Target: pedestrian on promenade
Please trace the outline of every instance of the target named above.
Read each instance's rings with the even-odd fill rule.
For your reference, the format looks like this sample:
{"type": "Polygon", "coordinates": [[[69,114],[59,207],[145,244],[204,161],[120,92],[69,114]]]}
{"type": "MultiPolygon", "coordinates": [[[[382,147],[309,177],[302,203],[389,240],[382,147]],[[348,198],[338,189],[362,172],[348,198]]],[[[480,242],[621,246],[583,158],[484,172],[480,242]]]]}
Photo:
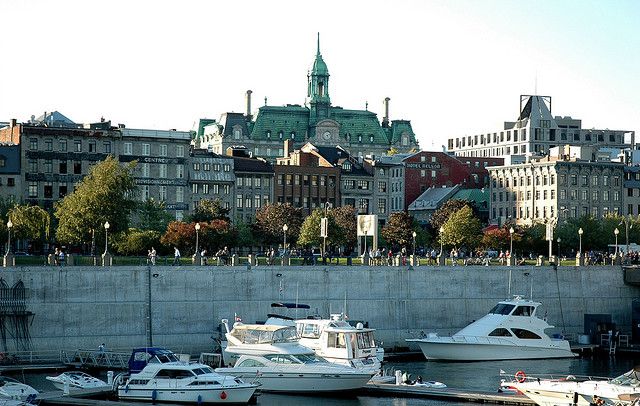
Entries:
{"type": "Polygon", "coordinates": [[[174,247],[174,258],[173,265],[180,265],[180,252],[178,248],[176,247],[174,247]]]}
{"type": "Polygon", "coordinates": [[[156,265],[157,252],[156,251],[154,247],[153,246],[150,252],[150,256],[151,262],[152,265],[156,265]]]}

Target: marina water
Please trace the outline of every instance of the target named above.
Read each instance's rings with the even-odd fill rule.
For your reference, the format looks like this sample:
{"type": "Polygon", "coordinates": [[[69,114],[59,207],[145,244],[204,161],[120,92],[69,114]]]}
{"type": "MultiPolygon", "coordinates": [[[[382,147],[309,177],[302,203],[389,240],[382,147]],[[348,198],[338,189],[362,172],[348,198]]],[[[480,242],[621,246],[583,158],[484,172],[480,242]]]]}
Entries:
{"type": "MultiPolygon", "coordinates": [[[[391,375],[395,369],[410,372],[412,380],[420,376],[425,380],[433,380],[445,383],[449,387],[474,391],[497,391],[500,381],[500,370],[512,375],[521,370],[528,374],[586,375],[601,377],[614,377],[628,371],[640,362],[640,355],[636,358],[626,354],[615,357],[603,356],[567,359],[490,361],[474,362],[438,362],[414,361],[385,363],[385,368],[391,375]]],[[[473,403],[456,403],[437,400],[416,398],[377,398],[366,396],[329,397],[321,396],[294,396],[263,393],[258,399],[258,405],[267,406],[301,405],[308,406],[357,406],[410,406],[414,405],[449,406],[473,405],[473,403]]],[[[50,391],[54,389],[50,382],[46,381],[45,376],[57,374],[53,371],[46,373],[16,373],[9,376],[26,383],[41,391],[50,391]]],[[[106,380],[106,372],[101,375],[93,375],[106,380]]],[[[143,405],[151,403],[139,403],[143,405]]]]}

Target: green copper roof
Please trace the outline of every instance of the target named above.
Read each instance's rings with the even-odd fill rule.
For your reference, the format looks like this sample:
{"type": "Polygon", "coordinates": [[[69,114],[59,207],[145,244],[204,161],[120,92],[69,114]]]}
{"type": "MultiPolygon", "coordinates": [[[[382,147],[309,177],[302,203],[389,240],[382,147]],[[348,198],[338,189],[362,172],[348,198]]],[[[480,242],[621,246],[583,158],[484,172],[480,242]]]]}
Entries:
{"type": "Polygon", "coordinates": [[[484,192],[480,189],[460,189],[455,195],[450,198],[452,199],[466,201],[471,201],[475,202],[478,208],[485,207],[489,202],[489,192],[484,192]]]}
{"type": "Polygon", "coordinates": [[[214,123],[217,121],[215,119],[211,119],[204,118],[200,119],[198,124],[197,135],[198,137],[202,137],[204,134],[204,127],[205,127],[210,124],[214,123]]]}
{"type": "Polygon", "coordinates": [[[316,75],[328,76],[329,74],[327,66],[322,57],[320,50],[319,34],[318,32],[317,47],[317,51],[311,74],[316,75]]]}
{"type": "Polygon", "coordinates": [[[295,135],[295,141],[304,141],[309,125],[309,109],[298,105],[288,105],[286,106],[264,106],[259,108],[258,113],[253,124],[250,138],[254,140],[278,140],[281,131],[283,135],[283,139],[290,138],[293,132],[295,135]]]}

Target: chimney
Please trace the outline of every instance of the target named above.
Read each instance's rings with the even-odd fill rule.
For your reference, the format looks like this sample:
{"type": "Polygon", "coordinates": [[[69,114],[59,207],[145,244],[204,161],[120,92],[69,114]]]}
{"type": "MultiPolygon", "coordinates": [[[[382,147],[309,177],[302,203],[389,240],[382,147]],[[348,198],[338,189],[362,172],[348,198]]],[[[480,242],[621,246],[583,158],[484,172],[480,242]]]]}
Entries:
{"type": "Polygon", "coordinates": [[[247,120],[250,120],[251,118],[251,98],[252,90],[247,90],[246,93],[246,116],[247,120]]]}
{"type": "Polygon", "coordinates": [[[293,150],[293,144],[292,140],[288,139],[287,139],[285,140],[284,141],[284,149],[283,147],[284,153],[284,158],[289,158],[290,156],[290,154],[293,150]]]}
{"type": "Polygon", "coordinates": [[[14,119],[10,119],[10,128],[12,128],[16,126],[17,121],[14,117],[14,119]]]}
{"type": "Polygon", "coordinates": [[[388,97],[387,96],[384,100],[384,109],[385,111],[382,123],[382,127],[389,127],[389,104],[390,98],[388,97]]]}

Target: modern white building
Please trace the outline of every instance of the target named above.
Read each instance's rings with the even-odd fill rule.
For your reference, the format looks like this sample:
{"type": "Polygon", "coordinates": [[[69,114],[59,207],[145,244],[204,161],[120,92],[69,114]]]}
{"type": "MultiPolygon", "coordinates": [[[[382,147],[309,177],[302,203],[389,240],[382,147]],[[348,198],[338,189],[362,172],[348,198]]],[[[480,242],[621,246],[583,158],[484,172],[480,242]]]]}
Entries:
{"type": "Polygon", "coordinates": [[[516,120],[504,122],[503,127],[499,130],[453,138],[449,138],[447,147],[449,152],[453,152],[456,156],[471,157],[503,157],[506,164],[524,162],[527,156],[542,156],[549,153],[550,149],[556,146],[571,145],[601,148],[605,147],[621,149],[631,147],[635,142],[633,131],[603,129],[582,129],[582,121],[568,116],[552,116],[552,96],[528,95],[520,95],[520,113],[516,120]]]}

